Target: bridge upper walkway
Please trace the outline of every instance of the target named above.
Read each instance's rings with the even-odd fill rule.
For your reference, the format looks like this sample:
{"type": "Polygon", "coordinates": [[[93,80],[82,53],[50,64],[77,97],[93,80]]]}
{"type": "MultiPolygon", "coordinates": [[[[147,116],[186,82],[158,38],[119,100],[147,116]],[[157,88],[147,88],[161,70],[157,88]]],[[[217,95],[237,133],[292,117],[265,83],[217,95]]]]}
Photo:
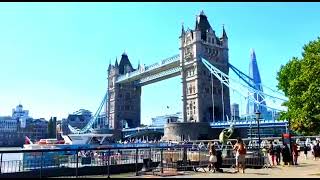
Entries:
{"type": "Polygon", "coordinates": [[[148,84],[179,75],[181,70],[180,63],[180,55],[178,54],[173,56],[166,59],[160,61],[160,62],[144,67],[138,69],[134,71],[118,77],[116,83],[124,83],[133,81],[137,81],[137,85],[141,85],[140,86],[148,84]]]}

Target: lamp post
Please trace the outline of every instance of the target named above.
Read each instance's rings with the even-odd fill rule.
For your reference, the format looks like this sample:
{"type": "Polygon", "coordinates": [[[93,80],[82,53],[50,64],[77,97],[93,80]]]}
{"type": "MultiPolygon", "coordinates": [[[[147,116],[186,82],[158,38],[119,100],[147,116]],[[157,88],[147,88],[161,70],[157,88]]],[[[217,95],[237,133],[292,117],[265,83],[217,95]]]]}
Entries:
{"type": "MultiPolygon", "coordinates": [[[[291,122],[289,118],[288,121],[288,128],[289,142],[290,151],[290,155],[293,161],[292,150],[291,136],[290,130],[291,128],[290,129],[291,122]]],[[[293,162],[292,160],[291,162],[293,162]]]]}
{"type": "Polygon", "coordinates": [[[252,140],[252,120],[250,123],[250,139],[251,143],[253,143],[252,140]]]}
{"type": "Polygon", "coordinates": [[[260,136],[260,116],[261,114],[258,109],[255,114],[256,114],[256,118],[258,127],[258,137],[259,151],[259,156],[260,154],[261,143],[260,136]]]}

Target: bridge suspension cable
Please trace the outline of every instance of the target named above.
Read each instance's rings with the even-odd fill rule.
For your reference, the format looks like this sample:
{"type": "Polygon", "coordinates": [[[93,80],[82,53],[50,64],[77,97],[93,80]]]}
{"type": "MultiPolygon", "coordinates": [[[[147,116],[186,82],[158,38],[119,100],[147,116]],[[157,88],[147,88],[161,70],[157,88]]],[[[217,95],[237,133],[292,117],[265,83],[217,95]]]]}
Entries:
{"type": "MultiPolygon", "coordinates": [[[[238,77],[244,81],[247,85],[252,87],[255,88],[255,84],[253,79],[251,77],[244,73],[240,70],[234,66],[232,64],[228,63],[229,66],[232,71],[235,72],[238,77]]],[[[279,91],[273,89],[261,83],[256,86],[260,87],[260,89],[264,88],[268,89],[277,94],[283,96],[285,96],[285,94],[279,91]]]]}
{"type": "Polygon", "coordinates": [[[108,93],[106,93],[102,101],[94,115],[94,116],[91,117],[91,118],[84,128],[81,129],[77,129],[73,127],[69,124],[68,123],[68,127],[72,133],[79,134],[88,133],[86,132],[91,132],[93,131],[93,127],[92,127],[96,121],[97,121],[101,111],[108,98],[108,93]]]}
{"type": "Polygon", "coordinates": [[[214,90],[213,79],[213,75],[211,74],[210,73],[211,77],[211,86],[212,84],[211,91],[212,101],[213,107],[212,105],[212,110],[213,124],[215,122],[215,118],[214,107],[215,106],[214,99],[214,90]]]}
{"type": "MultiPolygon", "coordinates": [[[[234,80],[224,73],[215,67],[213,65],[203,58],[201,58],[201,60],[209,71],[222,83],[228,87],[234,90],[244,97],[255,104],[271,109],[279,111],[284,111],[279,109],[277,109],[263,104],[261,103],[265,102],[267,97],[272,99],[273,100],[278,100],[283,102],[288,100],[287,99],[281,98],[267,94],[261,91],[254,88],[246,82],[245,84],[240,81],[238,82],[234,80]],[[240,85],[240,87],[239,89],[232,86],[230,84],[230,80],[232,80],[232,82],[235,82],[240,85]],[[253,97],[256,95],[261,97],[261,100],[258,100],[260,99],[253,97]],[[246,91],[249,91],[248,95],[245,94],[246,91]],[[244,90],[241,90],[240,88],[244,88],[244,90]]],[[[242,80],[245,78],[241,78],[242,80]]]]}

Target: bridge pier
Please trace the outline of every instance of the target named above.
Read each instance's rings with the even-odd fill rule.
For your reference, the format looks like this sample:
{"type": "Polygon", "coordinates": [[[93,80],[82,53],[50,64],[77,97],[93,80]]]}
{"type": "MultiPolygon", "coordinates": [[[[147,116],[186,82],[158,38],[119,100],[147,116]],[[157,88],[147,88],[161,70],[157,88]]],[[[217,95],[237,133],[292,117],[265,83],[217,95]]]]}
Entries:
{"type": "Polygon", "coordinates": [[[169,123],[165,125],[164,129],[164,133],[163,140],[170,141],[168,140],[174,141],[193,140],[209,139],[210,138],[212,133],[210,131],[211,129],[209,123],[195,122],[188,122],[184,123],[180,122],[175,122],[177,123],[169,123]]]}

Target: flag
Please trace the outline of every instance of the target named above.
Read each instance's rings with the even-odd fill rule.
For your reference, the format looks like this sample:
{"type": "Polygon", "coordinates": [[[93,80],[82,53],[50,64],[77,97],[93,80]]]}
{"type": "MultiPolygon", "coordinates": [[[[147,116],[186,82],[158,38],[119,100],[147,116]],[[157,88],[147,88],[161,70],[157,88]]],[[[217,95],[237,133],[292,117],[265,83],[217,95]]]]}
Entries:
{"type": "Polygon", "coordinates": [[[30,139],[26,136],[25,137],[25,144],[31,144],[32,143],[30,139]]]}

